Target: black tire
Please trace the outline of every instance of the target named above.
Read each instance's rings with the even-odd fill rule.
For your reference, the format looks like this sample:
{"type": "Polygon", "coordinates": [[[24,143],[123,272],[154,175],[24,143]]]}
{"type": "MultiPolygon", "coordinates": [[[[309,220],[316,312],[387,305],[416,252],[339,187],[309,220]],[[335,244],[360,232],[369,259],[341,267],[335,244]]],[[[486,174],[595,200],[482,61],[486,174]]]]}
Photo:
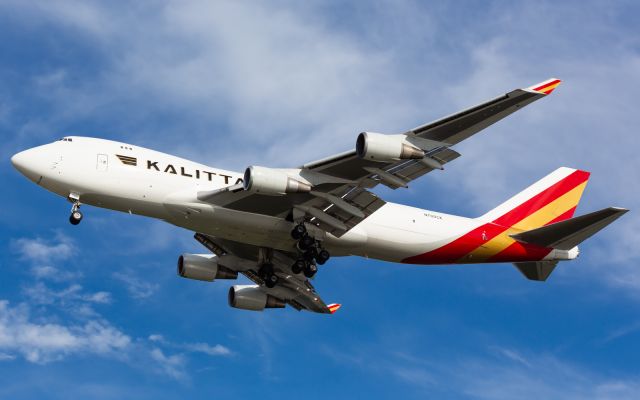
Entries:
{"type": "Polygon", "coordinates": [[[73,225],[78,225],[82,219],[83,216],[81,212],[79,211],[76,211],[72,212],[69,218],[70,223],[73,225]]]}
{"type": "Polygon", "coordinates": [[[268,288],[272,288],[276,286],[279,280],[279,277],[276,275],[272,273],[267,275],[265,280],[265,284],[268,288]]]}
{"type": "Polygon", "coordinates": [[[291,269],[293,274],[298,274],[302,272],[306,266],[306,264],[305,260],[301,259],[299,259],[292,265],[291,269]]]}
{"type": "Polygon", "coordinates": [[[306,233],[306,228],[303,224],[299,224],[295,226],[291,232],[291,237],[296,240],[298,240],[302,238],[306,233]]]}
{"type": "Polygon", "coordinates": [[[326,250],[323,249],[322,251],[321,249],[316,258],[317,263],[321,265],[325,264],[330,258],[330,253],[326,250]]]}
{"type": "Polygon", "coordinates": [[[309,262],[313,262],[316,258],[318,255],[318,249],[314,247],[310,247],[307,251],[306,250],[303,256],[305,260],[306,260],[309,262]]]}
{"type": "Polygon", "coordinates": [[[317,272],[317,267],[316,265],[312,263],[308,263],[305,269],[304,268],[304,273],[305,277],[310,278],[312,278],[317,272]]]}
{"type": "Polygon", "coordinates": [[[266,281],[269,275],[273,275],[273,266],[274,265],[266,263],[268,264],[263,264],[258,271],[258,275],[264,280],[266,281]]]}
{"type": "Polygon", "coordinates": [[[315,241],[311,236],[304,234],[300,239],[298,243],[298,247],[301,251],[305,251],[314,245],[315,241]]]}

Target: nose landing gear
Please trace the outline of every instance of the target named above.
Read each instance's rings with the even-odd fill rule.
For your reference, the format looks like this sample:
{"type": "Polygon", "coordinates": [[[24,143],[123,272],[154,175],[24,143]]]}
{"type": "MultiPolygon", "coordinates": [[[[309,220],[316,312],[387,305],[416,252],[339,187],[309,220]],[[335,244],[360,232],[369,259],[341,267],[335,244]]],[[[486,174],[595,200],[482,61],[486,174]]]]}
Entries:
{"type": "Polygon", "coordinates": [[[78,225],[81,221],[83,217],[82,213],[78,210],[72,212],[69,218],[70,223],[73,225],[78,225]]]}
{"type": "Polygon", "coordinates": [[[83,214],[79,211],[80,205],[79,196],[73,193],[68,196],[69,201],[73,203],[69,220],[72,225],[78,225],[82,219],[83,218],[83,214]]]}

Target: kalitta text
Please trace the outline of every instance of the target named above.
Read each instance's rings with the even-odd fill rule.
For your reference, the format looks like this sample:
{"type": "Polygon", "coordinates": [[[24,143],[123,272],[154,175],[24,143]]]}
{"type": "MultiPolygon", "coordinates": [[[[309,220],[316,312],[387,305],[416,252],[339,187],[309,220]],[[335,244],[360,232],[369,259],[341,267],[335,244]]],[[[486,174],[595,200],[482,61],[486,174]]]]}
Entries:
{"type": "MultiPolygon", "coordinates": [[[[177,167],[171,164],[166,164],[166,166],[160,165],[158,161],[153,161],[147,160],[147,169],[197,179],[202,179],[212,181],[217,177],[224,179],[224,183],[229,184],[233,182],[234,176],[197,169],[190,169],[180,166],[177,167]]],[[[243,179],[238,177],[234,183],[235,184],[243,182],[243,179]]]]}

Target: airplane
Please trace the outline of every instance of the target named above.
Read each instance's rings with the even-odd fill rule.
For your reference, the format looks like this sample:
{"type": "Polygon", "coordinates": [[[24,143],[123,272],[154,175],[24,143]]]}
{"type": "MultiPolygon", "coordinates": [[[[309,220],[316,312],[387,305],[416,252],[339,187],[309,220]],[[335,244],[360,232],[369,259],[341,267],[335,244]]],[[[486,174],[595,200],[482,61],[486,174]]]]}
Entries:
{"type": "Polygon", "coordinates": [[[70,222],[76,226],[83,218],[80,208],[85,204],[158,219],[194,232],[194,237],[211,253],[179,255],[177,269],[178,276],[195,280],[236,279],[241,273],[254,284],[231,286],[228,293],[229,306],[255,311],[286,307],[333,315],[340,307],[339,303],[325,304],[311,283],[320,265],[337,256],[358,256],[396,263],[423,264],[513,263],[528,280],[546,281],[558,262],[578,258],[579,244],[627,212],[624,208],[610,207],[576,217],[574,213],[590,175],[587,171],[565,167],[559,168],[495,208],[476,218],[468,218],[386,202],[370,190],[380,184],[393,189],[406,188],[410,182],[434,170],[443,170],[445,165],[461,155],[451,147],[527,105],[550,94],[562,81],[551,79],[524,89],[517,89],[476,106],[399,134],[359,133],[354,149],[294,168],[249,167],[242,173],[224,170],[127,143],[95,138],[71,136],[15,154],[10,160],[17,170],[36,184],[72,202],[70,222]]]}

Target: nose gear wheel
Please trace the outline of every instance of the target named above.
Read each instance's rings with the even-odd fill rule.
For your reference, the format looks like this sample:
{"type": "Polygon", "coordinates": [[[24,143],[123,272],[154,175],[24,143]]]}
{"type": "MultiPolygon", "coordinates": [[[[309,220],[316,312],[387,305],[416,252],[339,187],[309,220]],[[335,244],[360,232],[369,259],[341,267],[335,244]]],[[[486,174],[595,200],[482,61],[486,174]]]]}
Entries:
{"type": "Polygon", "coordinates": [[[69,198],[73,203],[69,220],[72,225],[78,225],[82,219],[83,218],[83,214],[79,211],[80,205],[79,198],[73,198],[73,200],[70,196],[69,198]]]}

